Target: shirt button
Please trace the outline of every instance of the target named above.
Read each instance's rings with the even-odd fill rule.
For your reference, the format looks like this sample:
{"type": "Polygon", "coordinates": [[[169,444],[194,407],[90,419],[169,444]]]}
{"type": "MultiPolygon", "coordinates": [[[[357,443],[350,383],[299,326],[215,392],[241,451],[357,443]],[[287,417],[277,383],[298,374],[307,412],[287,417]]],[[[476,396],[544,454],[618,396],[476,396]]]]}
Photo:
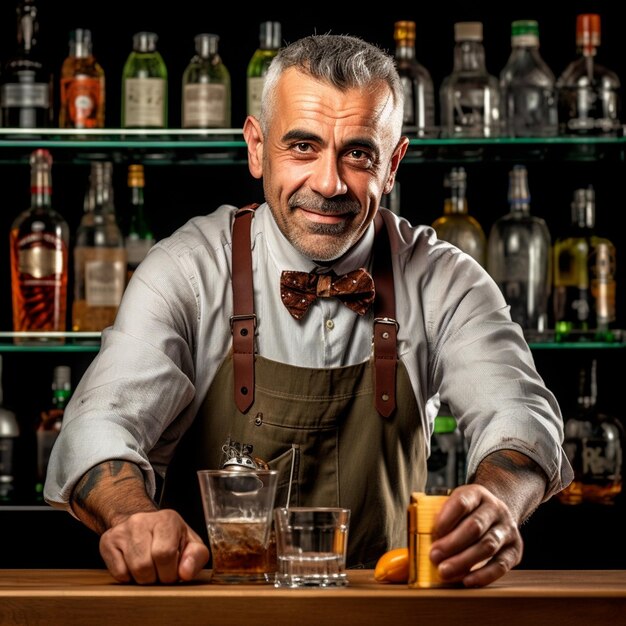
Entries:
{"type": "Polygon", "coordinates": [[[328,330],[332,330],[333,329],[335,325],[333,320],[329,319],[326,322],[326,327],[328,330]]]}

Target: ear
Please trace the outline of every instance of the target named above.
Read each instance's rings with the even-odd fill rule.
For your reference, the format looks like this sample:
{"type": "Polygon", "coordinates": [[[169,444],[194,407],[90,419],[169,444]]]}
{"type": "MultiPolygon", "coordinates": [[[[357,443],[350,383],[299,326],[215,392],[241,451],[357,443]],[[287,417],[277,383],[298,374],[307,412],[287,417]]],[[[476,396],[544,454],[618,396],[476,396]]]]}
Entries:
{"type": "Polygon", "coordinates": [[[394,185],[396,174],[401,161],[405,155],[409,145],[409,138],[402,136],[393,153],[391,159],[390,171],[385,185],[383,193],[386,194],[390,193],[394,185]]]}
{"type": "Polygon", "coordinates": [[[262,176],[263,152],[264,139],[259,122],[254,116],[248,116],[244,122],[243,131],[244,138],[247,144],[249,171],[254,178],[260,179],[262,176]]]}

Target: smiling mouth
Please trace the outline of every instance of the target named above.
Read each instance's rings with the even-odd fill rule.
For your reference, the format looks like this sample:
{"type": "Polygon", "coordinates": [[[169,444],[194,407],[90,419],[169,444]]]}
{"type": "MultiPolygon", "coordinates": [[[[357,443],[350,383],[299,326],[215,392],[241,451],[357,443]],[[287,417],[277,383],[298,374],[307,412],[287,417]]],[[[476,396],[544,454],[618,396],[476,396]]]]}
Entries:
{"type": "Polygon", "coordinates": [[[336,224],[344,222],[348,218],[348,214],[344,213],[338,214],[329,213],[325,212],[321,213],[300,207],[298,208],[304,213],[306,218],[311,221],[322,224],[336,224]]]}

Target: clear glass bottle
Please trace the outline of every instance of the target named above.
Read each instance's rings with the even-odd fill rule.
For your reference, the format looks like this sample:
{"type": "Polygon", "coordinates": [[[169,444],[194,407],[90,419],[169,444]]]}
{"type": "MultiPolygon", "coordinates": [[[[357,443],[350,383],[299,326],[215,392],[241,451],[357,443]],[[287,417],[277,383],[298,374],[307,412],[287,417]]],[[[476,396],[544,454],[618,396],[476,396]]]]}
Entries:
{"type": "MultiPolygon", "coordinates": [[[[31,206],[16,217],[11,227],[10,235],[11,281],[14,331],[29,331],[54,332],[66,330],[69,235],[69,227],[64,218],[52,208],[51,196],[52,192],[51,172],[52,156],[48,150],[38,148],[30,155],[31,179],[31,206]]],[[[61,340],[42,337],[39,341],[55,342],[61,340]]],[[[16,337],[16,343],[23,340],[16,337]]]]}
{"type": "Polygon", "coordinates": [[[623,477],[622,472],[623,466],[624,432],[622,423],[614,417],[600,410],[597,401],[597,359],[591,359],[589,363],[580,368],[576,409],[570,417],[564,417],[564,449],[574,471],[574,479],[570,485],[556,495],[558,500],[565,504],[589,503],[611,505],[622,490],[623,477]]]}
{"type": "Polygon", "coordinates": [[[154,32],[137,32],[133,37],[133,49],[124,65],[122,77],[122,107],[121,124],[123,128],[167,128],[168,94],[168,76],[166,64],[157,48],[158,37],[154,32]]]}
{"type": "Polygon", "coordinates": [[[551,288],[551,235],[544,219],[530,214],[530,194],[526,167],[522,165],[515,165],[509,174],[509,191],[508,196],[510,211],[496,220],[490,229],[488,241],[487,267],[490,274],[498,285],[510,307],[511,317],[528,333],[535,331],[542,333],[548,329],[548,307],[551,288]]]}
{"type": "Polygon", "coordinates": [[[129,225],[125,241],[127,256],[127,280],[130,280],[133,273],[155,242],[154,235],[147,218],[144,206],[144,191],[145,181],[143,164],[130,164],[128,171],[128,186],[130,190],[130,214],[129,225]]]}
{"type": "Polygon", "coordinates": [[[403,132],[410,134],[415,134],[419,137],[436,137],[434,90],[432,78],[427,69],[417,61],[415,45],[416,33],[416,25],[414,21],[396,21],[394,27],[394,39],[396,44],[395,55],[396,64],[404,90],[404,105],[403,132]]]}
{"type": "Polygon", "coordinates": [[[501,132],[499,81],[487,72],[485,61],[485,50],[483,44],[483,24],[479,22],[458,22],[454,24],[455,38],[453,72],[443,80],[440,90],[441,128],[444,137],[488,137],[499,136],[501,132]]]}
{"type": "Polygon", "coordinates": [[[101,331],[113,323],[121,300],[126,283],[127,259],[124,239],[117,223],[111,195],[107,191],[107,168],[103,162],[92,162],[89,187],[85,202],[85,212],[76,233],[74,253],[74,299],[72,313],[72,327],[74,331],[101,331]]]}
{"type": "Polygon", "coordinates": [[[281,40],[281,22],[267,21],[260,24],[259,46],[251,58],[247,67],[247,114],[259,118],[261,111],[261,100],[265,74],[271,62],[278,52],[280,48],[281,40]]]}
{"type": "Polygon", "coordinates": [[[4,406],[3,385],[3,367],[2,354],[0,354],[0,501],[10,501],[13,497],[14,493],[16,450],[16,443],[20,434],[19,424],[15,413],[4,406]]]}
{"type": "Polygon", "coordinates": [[[37,45],[37,37],[39,28],[37,3],[33,0],[21,0],[17,5],[17,49],[4,66],[1,78],[0,95],[0,108],[2,115],[2,126],[16,128],[43,128],[53,126],[53,73],[47,69],[37,45]]]}
{"type": "Polygon", "coordinates": [[[229,72],[218,52],[219,36],[214,34],[199,34],[194,38],[196,54],[192,58],[183,73],[182,86],[182,128],[229,128],[231,124],[231,81],[229,72]]]}
{"type": "Polygon", "coordinates": [[[561,134],[604,135],[617,135],[621,129],[620,117],[621,112],[620,81],[616,73],[597,63],[595,57],[601,41],[600,32],[601,21],[599,14],[582,14],[577,16],[576,29],[576,42],[579,55],[577,59],[568,65],[557,81],[559,126],[561,134]]]}
{"type": "Polygon", "coordinates": [[[484,267],[486,259],[486,237],[483,229],[479,222],[468,212],[468,205],[466,195],[466,173],[464,167],[455,167],[444,179],[444,188],[446,192],[446,197],[444,201],[443,215],[437,218],[432,224],[439,238],[453,244],[471,256],[484,267]]]}
{"type": "Polygon", "coordinates": [[[555,76],[543,59],[539,51],[539,30],[537,20],[518,20],[511,23],[511,40],[512,50],[509,58],[500,75],[500,83],[502,103],[502,111],[507,135],[521,137],[547,137],[556,136],[558,132],[557,103],[555,83],[555,76]]]}
{"type": "Polygon", "coordinates": [[[67,366],[56,366],[53,371],[51,406],[46,410],[41,412],[40,419],[36,431],[37,453],[37,478],[35,487],[36,497],[41,500],[51,451],[61,429],[64,411],[72,392],[71,375],[71,368],[67,366]]]}
{"type": "Polygon", "coordinates": [[[583,339],[606,339],[609,324],[615,319],[613,286],[613,300],[601,300],[595,302],[591,284],[592,278],[597,279],[599,273],[604,281],[610,279],[607,275],[615,266],[615,247],[609,239],[597,235],[595,228],[595,192],[592,186],[575,190],[572,205],[571,223],[568,229],[555,240],[553,250],[554,259],[553,300],[555,323],[555,337],[557,341],[583,339]]]}
{"type": "Polygon", "coordinates": [[[70,32],[69,41],[69,54],[62,64],[60,82],[60,95],[59,128],[105,128],[105,76],[104,71],[93,55],[91,33],[90,29],[76,29],[70,32]]]}

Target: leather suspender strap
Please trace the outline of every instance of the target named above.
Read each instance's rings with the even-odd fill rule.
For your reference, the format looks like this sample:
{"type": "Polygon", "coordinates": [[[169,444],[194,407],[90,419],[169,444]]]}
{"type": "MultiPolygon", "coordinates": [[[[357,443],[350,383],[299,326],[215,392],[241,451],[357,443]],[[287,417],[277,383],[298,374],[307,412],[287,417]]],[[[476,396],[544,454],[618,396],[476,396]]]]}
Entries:
{"type": "Polygon", "coordinates": [[[254,401],[254,343],[256,327],[256,316],[254,312],[251,242],[250,234],[253,215],[259,204],[251,204],[241,208],[236,212],[233,228],[232,261],[233,314],[231,318],[231,331],[233,339],[234,400],[237,407],[242,413],[246,412],[254,401]]]}
{"type": "Polygon", "coordinates": [[[378,412],[384,417],[389,417],[396,408],[397,333],[398,325],[396,318],[395,295],[390,244],[384,221],[378,212],[375,218],[376,234],[374,248],[373,275],[376,293],[374,305],[374,340],[375,382],[375,405],[378,412]]]}

